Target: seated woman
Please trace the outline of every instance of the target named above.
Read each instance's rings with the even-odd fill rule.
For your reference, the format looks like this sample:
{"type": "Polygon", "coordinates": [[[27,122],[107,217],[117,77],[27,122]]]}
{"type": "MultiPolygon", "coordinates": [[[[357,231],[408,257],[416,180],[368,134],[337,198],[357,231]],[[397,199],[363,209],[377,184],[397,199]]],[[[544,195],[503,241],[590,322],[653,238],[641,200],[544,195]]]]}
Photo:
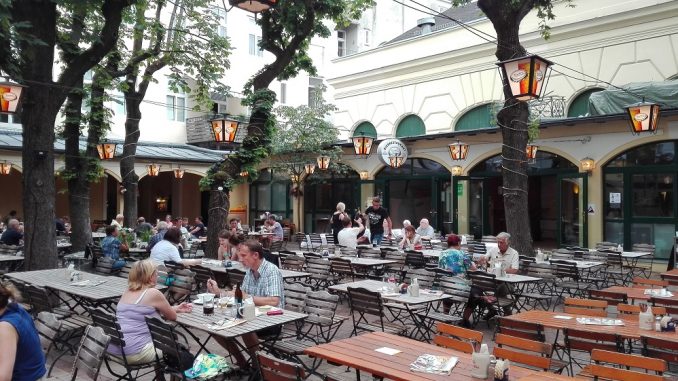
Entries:
{"type": "Polygon", "coordinates": [[[0,380],[29,381],[41,379],[46,374],[45,361],[39,337],[31,316],[17,303],[20,295],[11,284],[0,282],[0,354],[0,380]]]}
{"type": "MultiPolygon", "coordinates": [[[[185,303],[175,306],[171,306],[162,292],[155,288],[158,274],[155,264],[150,260],[143,260],[134,263],[128,277],[128,288],[121,297],[116,309],[116,316],[125,340],[124,351],[128,364],[142,364],[155,361],[155,349],[145,319],[147,317],[163,317],[167,320],[175,321],[178,313],[192,312],[192,305],[185,303]]],[[[121,348],[114,345],[109,345],[108,352],[114,355],[122,356],[121,348]]]]}
{"type": "Polygon", "coordinates": [[[232,235],[231,231],[224,229],[219,232],[218,238],[219,240],[219,245],[217,255],[217,259],[221,261],[225,259],[230,259],[232,255],[232,248],[229,242],[232,235]]]}
{"type": "MultiPolygon", "coordinates": [[[[441,252],[438,265],[440,269],[446,271],[449,275],[460,278],[464,277],[466,272],[469,270],[476,271],[476,266],[472,261],[471,256],[461,250],[461,241],[460,237],[454,234],[450,234],[447,238],[448,249],[441,252]]],[[[472,327],[469,319],[474,308],[469,308],[467,302],[467,307],[464,308],[462,325],[466,327],[472,327]]],[[[444,303],[445,312],[449,311],[449,303],[444,303]]]]}
{"type": "Polygon", "coordinates": [[[178,263],[185,266],[200,265],[203,261],[200,259],[182,259],[177,246],[180,244],[181,234],[179,228],[175,227],[168,229],[163,238],[163,240],[154,245],[150,253],[150,259],[154,262],[156,266],[159,265],[164,264],[165,261],[178,263]]]}
{"type": "Polygon", "coordinates": [[[399,244],[399,248],[406,250],[414,250],[416,246],[421,246],[421,237],[416,234],[416,230],[411,224],[403,228],[403,237],[399,244]]]}

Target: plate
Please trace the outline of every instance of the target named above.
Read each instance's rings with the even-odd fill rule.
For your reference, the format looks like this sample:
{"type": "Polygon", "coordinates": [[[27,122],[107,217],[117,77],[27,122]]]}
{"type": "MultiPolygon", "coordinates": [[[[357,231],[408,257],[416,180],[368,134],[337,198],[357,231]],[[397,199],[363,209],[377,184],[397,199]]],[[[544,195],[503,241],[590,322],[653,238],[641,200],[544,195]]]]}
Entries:
{"type": "Polygon", "coordinates": [[[200,298],[193,300],[192,303],[198,305],[202,305],[203,303],[202,299],[200,298]]]}
{"type": "Polygon", "coordinates": [[[270,310],[274,307],[269,305],[263,305],[265,306],[260,306],[257,308],[261,311],[265,312],[270,310]]]}

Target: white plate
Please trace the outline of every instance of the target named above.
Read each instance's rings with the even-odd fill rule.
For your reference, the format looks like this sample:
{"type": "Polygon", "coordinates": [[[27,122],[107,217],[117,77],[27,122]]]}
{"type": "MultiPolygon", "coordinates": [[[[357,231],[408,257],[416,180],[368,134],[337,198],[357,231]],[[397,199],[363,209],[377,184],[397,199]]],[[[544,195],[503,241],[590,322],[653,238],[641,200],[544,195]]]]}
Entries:
{"type": "Polygon", "coordinates": [[[193,300],[192,303],[198,305],[202,305],[203,303],[202,299],[200,298],[193,300]]]}

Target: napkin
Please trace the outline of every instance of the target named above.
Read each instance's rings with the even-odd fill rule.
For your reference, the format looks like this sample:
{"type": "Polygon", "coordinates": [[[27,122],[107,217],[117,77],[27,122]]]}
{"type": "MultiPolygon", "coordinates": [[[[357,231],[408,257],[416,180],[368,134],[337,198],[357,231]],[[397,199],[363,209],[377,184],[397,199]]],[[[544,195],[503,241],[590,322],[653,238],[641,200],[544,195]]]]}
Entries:
{"type": "Polygon", "coordinates": [[[449,375],[459,360],[457,357],[437,356],[435,355],[425,354],[418,357],[410,366],[410,370],[418,372],[437,374],[449,375]]]}
{"type": "Polygon", "coordinates": [[[83,281],[71,282],[70,285],[72,286],[76,286],[81,287],[86,286],[90,284],[90,280],[81,280],[83,281]]]}
{"type": "Polygon", "coordinates": [[[206,324],[207,328],[211,330],[221,330],[233,327],[247,322],[247,320],[243,319],[232,319],[230,320],[222,320],[212,323],[206,324]]]}

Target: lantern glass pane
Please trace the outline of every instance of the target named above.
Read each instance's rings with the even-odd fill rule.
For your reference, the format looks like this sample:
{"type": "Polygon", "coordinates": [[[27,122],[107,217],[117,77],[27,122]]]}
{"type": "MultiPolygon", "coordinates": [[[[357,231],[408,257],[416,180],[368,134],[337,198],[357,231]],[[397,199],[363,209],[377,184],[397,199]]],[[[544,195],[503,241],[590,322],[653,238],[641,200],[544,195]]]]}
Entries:
{"type": "Polygon", "coordinates": [[[21,95],[24,87],[7,82],[0,83],[0,113],[16,113],[18,108],[21,95]]]}
{"type": "Polygon", "coordinates": [[[504,66],[504,73],[511,90],[513,97],[519,100],[528,100],[540,97],[541,89],[546,77],[546,69],[549,67],[547,62],[537,57],[526,57],[521,59],[502,63],[504,66]]]}
{"type": "Polygon", "coordinates": [[[656,125],[659,114],[659,105],[649,104],[639,104],[628,107],[629,120],[632,126],[633,132],[637,133],[650,131],[653,132],[656,130],[656,125]]]}
{"type": "Polygon", "coordinates": [[[266,10],[275,5],[276,0],[229,0],[229,3],[234,6],[253,13],[258,13],[266,10]]]}

